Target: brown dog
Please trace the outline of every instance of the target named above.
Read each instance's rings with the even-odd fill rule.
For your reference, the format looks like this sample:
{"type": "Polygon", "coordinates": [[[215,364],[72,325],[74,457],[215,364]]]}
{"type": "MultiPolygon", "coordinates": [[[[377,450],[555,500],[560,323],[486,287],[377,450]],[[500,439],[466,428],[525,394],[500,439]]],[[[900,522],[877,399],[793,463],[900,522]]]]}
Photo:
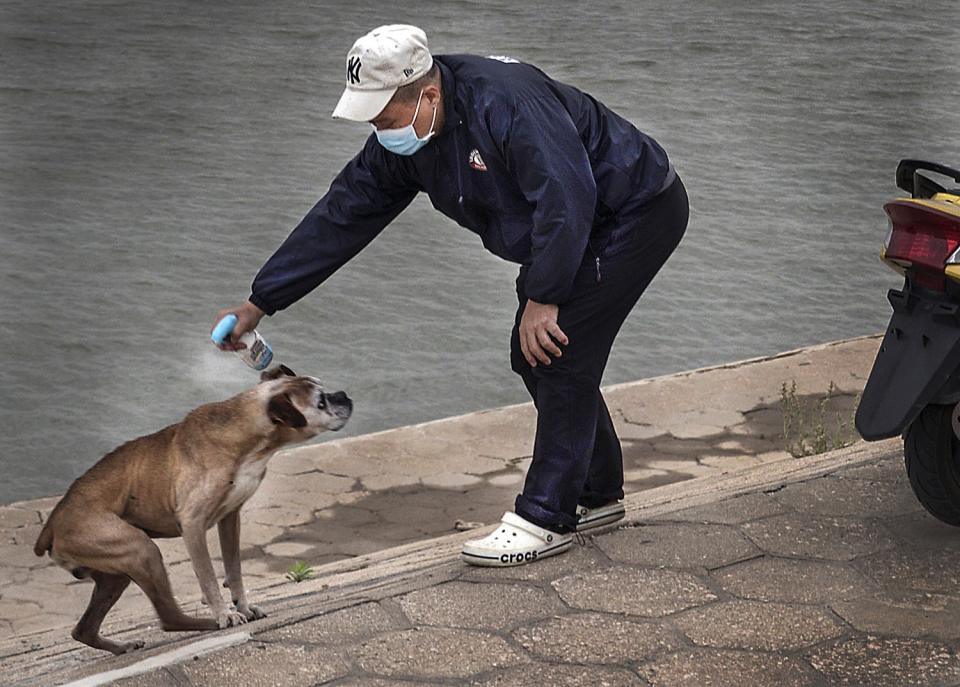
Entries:
{"type": "Polygon", "coordinates": [[[259,386],[226,400],[201,406],[187,415],[181,422],[124,444],[105,456],[74,483],[53,510],[33,549],[39,557],[49,552],[53,560],[79,578],[91,577],[95,582],[92,598],[71,636],[89,646],[121,654],[144,646],[141,641],[118,643],[99,636],[102,621],[132,579],[150,599],[165,631],[218,629],[263,617],[263,612],[247,600],[241,576],[239,549],[239,509],[254,493],[263,478],[269,457],[281,446],[311,438],[324,430],[342,429],[352,411],[352,403],[343,391],[326,395],[316,378],[297,376],[283,365],[262,374],[259,386]],[[175,601],[160,551],[151,538],[182,536],[213,619],[200,619],[183,614],[175,601]],[[236,610],[231,610],[223,600],[206,543],[206,531],[217,524],[226,579],[236,610]]]}

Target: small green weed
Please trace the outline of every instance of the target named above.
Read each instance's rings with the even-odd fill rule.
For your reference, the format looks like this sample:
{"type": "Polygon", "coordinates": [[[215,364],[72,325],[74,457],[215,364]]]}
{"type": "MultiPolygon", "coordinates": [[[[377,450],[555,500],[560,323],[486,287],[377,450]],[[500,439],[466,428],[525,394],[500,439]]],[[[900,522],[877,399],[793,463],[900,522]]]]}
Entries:
{"type": "Polygon", "coordinates": [[[291,581],[297,583],[310,579],[315,575],[313,568],[304,562],[300,561],[291,566],[291,567],[286,574],[285,577],[291,581]]]}
{"type": "Polygon", "coordinates": [[[797,394],[796,379],[789,386],[784,381],[781,386],[781,407],[783,422],[783,434],[784,448],[795,457],[809,456],[844,447],[852,443],[856,436],[853,426],[853,416],[846,417],[842,412],[831,413],[828,407],[833,399],[843,394],[831,380],[825,395],[819,398],[805,398],[797,394]],[[835,415],[835,422],[832,421],[831,415],[835,415]]]}

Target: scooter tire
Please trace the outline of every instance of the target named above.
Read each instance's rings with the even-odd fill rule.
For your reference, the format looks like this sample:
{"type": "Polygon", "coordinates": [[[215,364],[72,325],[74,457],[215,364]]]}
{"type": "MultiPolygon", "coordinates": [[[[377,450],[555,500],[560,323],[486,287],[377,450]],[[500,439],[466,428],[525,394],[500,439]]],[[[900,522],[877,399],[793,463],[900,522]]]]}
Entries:
{"type": "Polygon", "coordinates": [[[906,471],[912,488],[918,500],[929,513],[943,522],[955,526],[960,526],[960,443],[952,430],[951,417],[954,406],[944,405],[927,405],[908,427],[904,434],[904,455],[906,471]]]}

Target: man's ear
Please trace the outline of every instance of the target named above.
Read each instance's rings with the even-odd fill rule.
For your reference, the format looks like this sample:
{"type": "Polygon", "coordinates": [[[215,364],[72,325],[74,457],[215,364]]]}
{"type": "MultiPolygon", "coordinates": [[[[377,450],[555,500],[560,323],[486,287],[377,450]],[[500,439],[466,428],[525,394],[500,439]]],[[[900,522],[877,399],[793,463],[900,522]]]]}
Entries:
{"type": "Polygon", "coordinates": [[[282,364],[278,366],[267,370],[261,373],[260,380],[262,382],[273,380],[285,376],[297,376],[290,368],[282,364]]]}
{"type": "Polygon", "coordinates": [[[273,423],[291,428],[301,428],[306,426],[307,422],[304,416],[293,404],[288,394],[280,394],[272,397],[268,403],[267,409],[268,415],[273,423]]]}
{"type": "Polygon", "coordinates": [[[432,101],[438,104],[442,98],[442,93],[439,84],[429,84],[424,89],[424,95],[428,101],[432,101]]]}

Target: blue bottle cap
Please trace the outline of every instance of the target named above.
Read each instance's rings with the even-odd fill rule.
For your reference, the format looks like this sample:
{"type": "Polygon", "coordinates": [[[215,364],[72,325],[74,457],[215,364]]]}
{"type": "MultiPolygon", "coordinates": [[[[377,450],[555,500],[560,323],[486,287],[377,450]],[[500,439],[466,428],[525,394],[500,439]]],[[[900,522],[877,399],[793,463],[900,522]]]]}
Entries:
{"type": "Polygon", "coordinates": [[[238,320],[236,315],[231,313],[227,315],[219,321],[211,333],[211,340],[218,345],[223,344],[231,334],[238,320]]]}

